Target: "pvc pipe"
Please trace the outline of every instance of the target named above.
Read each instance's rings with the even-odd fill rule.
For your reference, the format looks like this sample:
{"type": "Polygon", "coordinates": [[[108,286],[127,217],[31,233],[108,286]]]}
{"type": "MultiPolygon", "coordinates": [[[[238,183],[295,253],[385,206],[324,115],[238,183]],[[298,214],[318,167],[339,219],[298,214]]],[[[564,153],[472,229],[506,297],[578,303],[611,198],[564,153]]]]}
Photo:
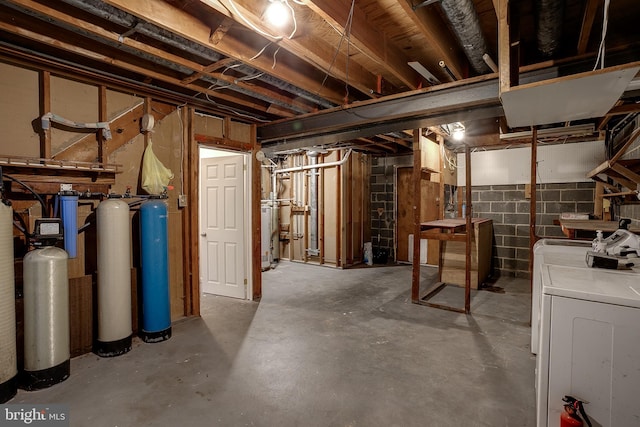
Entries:
{"type": "Polygon", "coordinates": [[[343,165],[348,159],[352,151],[353,150],[349,149],[342,159],[338,161],[325,163],[305,165],[283,169],[275,170],[275,173],[282,173],[302,171],[312,169],[317,169],[343,165]]]}

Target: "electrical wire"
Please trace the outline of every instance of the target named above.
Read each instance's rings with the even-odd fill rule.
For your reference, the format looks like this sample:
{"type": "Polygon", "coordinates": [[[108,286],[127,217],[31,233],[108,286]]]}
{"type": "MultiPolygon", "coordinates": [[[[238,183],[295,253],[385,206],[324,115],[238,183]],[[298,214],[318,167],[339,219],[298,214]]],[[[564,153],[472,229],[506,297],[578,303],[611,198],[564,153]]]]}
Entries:
{"type": "Polygon", "coordinates": [[[43,198],[32,188],[21,180],[3,173],[3,176],[21,185],[35,196],[37,200],[41,205],[42,209],[42,215],[44,216],[48,216],[47,211],[46,205],[43,198]]]}
{"type": "Polygon", "coordinates": [[[600,62],[602,70],[604,67],[605,45],[606,36],[608,24],[608,17],[610,0],[605,0],[604,5],[603,20],[601,41],[599,45],[598,54],[594,68],[594,72],[598,67],[598,65],[600,62]]]}
{"type": "MultiPolygon", "coordinates": [[[[351,8],[345,24],[345,30],[342,34],[335,51],[330,64],[329,68],[326,72],[320,87],[316,93],[319,94],[321,89],[324,87],[334,65],[341,48],[342,43],[347,36],[348,32],[350,37],[350,24],[352,21],[353,12],[355,3],[355,0],[352,0],[351,8]]],[[[347,55],[346,61],[348,70],[349,57],[347,55]]],[[[348,87],[348,78],[346,83],[348,87]]]]}

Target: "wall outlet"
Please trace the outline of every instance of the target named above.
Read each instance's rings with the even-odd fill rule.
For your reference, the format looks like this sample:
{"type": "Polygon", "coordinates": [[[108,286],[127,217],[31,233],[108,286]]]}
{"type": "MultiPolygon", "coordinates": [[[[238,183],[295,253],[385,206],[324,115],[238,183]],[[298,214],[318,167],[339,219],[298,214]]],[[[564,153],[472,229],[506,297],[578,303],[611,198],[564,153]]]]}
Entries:
{"type": "Polygon", "coordinates": [[[183,208],[187,206],[187,196],[188,195],[182,194],[178,196],[178,207],[183,208]]]}

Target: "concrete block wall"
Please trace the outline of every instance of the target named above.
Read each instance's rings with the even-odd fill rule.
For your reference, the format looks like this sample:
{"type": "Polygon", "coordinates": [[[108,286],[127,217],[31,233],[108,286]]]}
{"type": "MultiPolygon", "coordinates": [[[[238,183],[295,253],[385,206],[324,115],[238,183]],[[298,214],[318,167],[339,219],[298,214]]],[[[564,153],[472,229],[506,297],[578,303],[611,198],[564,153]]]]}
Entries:
{"type": "Polygon", "coordinates": [[[389,251],[389,260],[395,259],[395,196],[396,192],[395,185],[395,174],[396,162],[391,159],[383,158],[374,158],[372,161],[371,179],[370,183],[371,193],[371,235],[372,245],[374,249],[380,247],[389,251]],[[382,209],[383,213],[380,217],[377,209],[382,209]],[[380,234],[380,241],[378,241],[378,234],[380,234]]]}
{"type": "MultiPolygon", "coordinates": [[[[472,187],[473,217],[492,218],[494,235],[493,252],[493,270],[496,274],[525,278],[529,278],[529,224],[530,202],[525,196],[525,184],[517,185],[483,186],[472,187]]],[[[584,213],[593,213],[594,203],[595,184],[590,182],[584,183],[552,184],[539,184],[537,188],[536,232],[539,237],[564,237],[559,226],[552,224],[563,212],[584,213]]]]}

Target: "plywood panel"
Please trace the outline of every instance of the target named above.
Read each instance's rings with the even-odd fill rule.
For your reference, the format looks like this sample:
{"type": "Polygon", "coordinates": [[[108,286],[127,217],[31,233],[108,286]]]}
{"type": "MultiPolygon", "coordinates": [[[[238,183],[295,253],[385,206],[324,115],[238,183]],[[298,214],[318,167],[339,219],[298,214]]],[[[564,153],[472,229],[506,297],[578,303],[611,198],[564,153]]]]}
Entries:
{"type": "Polygon", "coordinates": [[[240,141],[249,143],[253,141],[251,141],[251,125],[235,122],[231,122],[229,138],[236,141],[240,141]]]}
{"type": "Polygon", "coordinates": [[[69,299],[70,349],[71,357],[74,357],[91,352],[93,343],[93,298],[92,275],[86,275],[85,276],[69,279],[69,299]]]}
{"type": "Polygon", "coordinates": [[[121,92],[111,90],[107,90],[107,117],[109,121],[134,108],[139,105],[143,104],[144,98],[139,97],[121,92]]]}
{"type": "Polygon", "coordinates": [[[35,157],[40,157],[40,141],[39,136],[32,123],[39,118],[38,72],[6,64],[0,62],[0,111],[0,128],[3,134],[0,140],[0,154],[7,155],[35,157]]]}
{"type": "MultiPolygon", "coordinates": [[[[99,109],[98,98],[98,87],[58,77],[51,76],[51,112],[66,119],[81,123],[90,122],[97,122],[99,109]]],[[[68,131],[53,127],[51,133],[51,143],[52,155],[62,150],[84,136],[87,131],[68,131]]]]}
{"type": "MultiPolygon", "coordinates": [[[[471,249],[471,289],[477,289],[484,282],[490,273],[492,252],[492,242],[493,234],[492,221],[486,221],[474,223],[474,232],[472,236],[471,249]]],[[[443,246],[442,265],[441,269],[442,275],[442,281],[448,283],[464,287],[465,281],[465,242],[444,241],[443,246]]]]}
{"type": "Polygon", "coordinates": [[[420,140],[421,167],[428,170],[432,172],[440,172],[440,146],[435,142],[421,135],[420,140]]]}
{"type": "Polygon", "coordinates": [[[170,296],[171,318],[173,321],[184,316],[184,289],[182,255],[182,211],[178,212],[169,212],[168,220],[169,258],[169,278],[170,296]]]}
{"type": "MultiPolygon", "coordinates": [[[[413,168],[403,168],[397,168],[397,207],[398,211],[397,216],[398,238],[397,256],[398,261],[411,262],[408,256],[408,235],[414,233],[413,212],[413,183],[412,178],[413,168]]],[[[421,180],[421,213],[420,217],[422,222],[438,219],[438,213],[440,208],[439,195],[439,184],[431,181],[421,180]]],[[[429,241],[427,253],[428,257],[427,264],[438,265],[438,242],[429,241]]]]}
{"type": "Polygon", "coordinates": [[[501,93],[501,99],[508,125],[512,128],[516,127],[542,125],[604,116],[615,104],[640,69],[636,62],[622,66],[589,72],[513,87],[501,93]]]}
{"type": "Polygon", "coordinates": [[[210,116],[206,116],[201,114],[196,114],[194,117],[194,133],[209,136],[223,138],[223,120],[220,118],[210,116]]]}
{"type": "MultiPolygon", "coordinates": [[[[605,153],[603,141],[592,141],[560,145],[539,146],[537,150],[538,170],[538,179],[542,183],[590,182],[587,173],[604,161],[605,153]]],[[[485,185],[502,185],[525,184],[530,183],[530,169],[531,149],[527,147],[500,150],[480,151],[471,154],[472,172],[471,182],[474,186],[485,185]]],[[[465,159],[463,154],[457,156],[458,168],[458,186],[465,186],[465,159]]]]}

